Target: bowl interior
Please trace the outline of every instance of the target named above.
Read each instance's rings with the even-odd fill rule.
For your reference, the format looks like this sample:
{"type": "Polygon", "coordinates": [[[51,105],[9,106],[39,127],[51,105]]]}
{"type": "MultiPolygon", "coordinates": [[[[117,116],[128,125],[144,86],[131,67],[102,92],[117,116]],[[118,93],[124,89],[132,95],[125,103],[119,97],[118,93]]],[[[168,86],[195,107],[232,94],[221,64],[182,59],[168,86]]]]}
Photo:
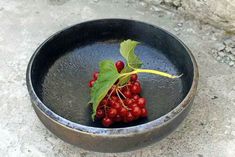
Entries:
{"type": "Polygon", "coordinates": [[[147,106],[149,113],[148,118],[136,121],[130,124],[117,124],[112,127],[124,127],[136,125],[148,122],[158,118],[169,112],[181,102],[188,92],[191,86],[193,77],[193,65],[189,55],[183,44],[166,32],[154,26],[139,22],[126,20],[100,20],[79,24],[56,34],[48,40],[38,49],[32,65],[31,77],[34,90],[42,102],[51,110],[55,113],[71,121],[88,126],[102,127],[100,122],[92,122],[90,117],[91,113],[91,108],[87,103],[90,98],[90,90],[87,83],[92,79],[92,73],[99,70],[97,65],[102,59],[124,60],[119,52],[119,43],[125,39],[133,39],[142,43],[136,49],[136,54],[140,57],[144,64],[142,68],[156,69],[177,75],[184,73],[183,77],[176,79],[171,79],[149,74],[138,74],[143,88],[141,95],[147,99],[147,106]]]}

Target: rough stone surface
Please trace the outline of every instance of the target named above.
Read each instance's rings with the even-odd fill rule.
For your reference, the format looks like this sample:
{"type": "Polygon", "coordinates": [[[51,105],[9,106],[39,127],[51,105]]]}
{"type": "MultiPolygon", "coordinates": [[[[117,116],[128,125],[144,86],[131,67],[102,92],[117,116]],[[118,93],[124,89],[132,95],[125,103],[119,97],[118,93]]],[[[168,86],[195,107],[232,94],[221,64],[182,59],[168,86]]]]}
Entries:
{"type": "Polygon", "coordinates": [[[190,14],[194,16],[196,18],[205,22],[207,22],[219,28],[222,28],[228,31],[234,32],[235,34],[235,0],[206,0],[208,1],[202,0],[182,0],[181,5],[182,3],[182,9],[186,14],[190,14]]]}
{"type": "Polygon", "coordinates": [[[235,65],[234,66],[235,58],[235,38],[233,35],[233,37],[225,39],[224,39],[223,43],[216,43],[213,47],[212,51],[211,52],[213,57],[220,62],[225,63],[232,67],[234,67],[235,65]]]}
{"type": "Polygon", "coordinates": [[[179,10],[179,11],[185,15],[189,16],[189,15],[193,17],[206,23],[209,23],[214,26],[225,30],[229,32],[231,32],[235,33],[235,0],[143,0],[151,4],[156,5],[164,5],[169,7],[173,7],[179,10]]]}
{"type": "MultiPolygon", "coordinates": [[[[233,43],[231,36],[225,36],[225,33],[210,26],[206,25],[180,17],[174,13],[165,10],[160,7],[150,10],[150,6],[141,5],[132,1],[102,0],[79,0],[37,0],[33,1],[23,0],[0,0],[0,7],[0,92],[0,152],[1,156],[8,157],[22,156],[33,157],[38,156],[42,157],[50,156],[63,157],[67,156],[86,157],[156,157],[160,156],[165,157],[234,157],[235,151],[235,70],[226,64],[219,62],[212,56],[223,50],[222,43],[226,47],[235,48],[228,43],[233,43]],[[64,142],[56,137],[46,129],[38,119],[31,106],[25,83],[25,73],[28,61],[36,48],[48,37],[55,32],[61,29],[79,22],[100,18],[110,18],[112,17],[133,19],[140,20],[157,25],[171,32],[177,36],[188,45],[197,60],[200,72],[200,77],[198,91],[194,105],[186,120],[172,134],[159,142],[145,148],[130,152],[114,154],[107,154],[92,152],[78,148],[64,142]],[[173,29],[178,27],[178,32],[173,29]]],[[[234,51],[225,51],[228,52],[234,53],[234,51]]]]}

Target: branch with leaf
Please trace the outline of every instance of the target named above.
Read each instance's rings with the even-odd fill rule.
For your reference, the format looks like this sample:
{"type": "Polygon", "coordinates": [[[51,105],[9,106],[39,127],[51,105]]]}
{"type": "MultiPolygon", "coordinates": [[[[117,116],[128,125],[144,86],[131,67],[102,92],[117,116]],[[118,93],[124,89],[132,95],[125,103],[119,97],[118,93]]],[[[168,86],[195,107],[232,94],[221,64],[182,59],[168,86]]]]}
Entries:
{"type": "Polygon", "coordinates": [[[128,40],[123,41],[120,45],[120,51],[121,55],[125,58],[126,62],[126,65],[124,69],[119,73],[115,67],[115,63],[111,60],[104,60],[99,63],[99,70],[100,68],[99,76],[91,90],[91,100],[88,102],[92,104],[93,113],[92,116],[93,121],[94,120],[96,112],[98,106],[102,100],[107,94],[113,85],[118,81],[117,86],[119,85],[121,86],[125,84],[130,80],[130,76],[133,74],[142,73],[148,73],[158,75],[169,78],[174,79],[174,78],[178,78],[182,75],[176,76],[163,72],[157,70],[147,69],[140,69],[143,63],[135,53],[135,49],[139,42],[128,39],[128,40]]]}

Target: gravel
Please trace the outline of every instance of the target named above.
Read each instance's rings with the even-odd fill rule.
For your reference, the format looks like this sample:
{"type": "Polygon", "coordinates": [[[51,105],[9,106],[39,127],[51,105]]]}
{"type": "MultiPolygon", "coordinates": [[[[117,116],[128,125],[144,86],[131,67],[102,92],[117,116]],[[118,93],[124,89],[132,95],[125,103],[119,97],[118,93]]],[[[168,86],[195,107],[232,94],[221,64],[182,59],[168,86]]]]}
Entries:
{"type": "Polygon", "coordinates": [[[216,44],[214,44],[212,51],[212,53],[211,53],[214,58],[218,61],[222,63],[224,63],[231,67],[235,67],[235,38],[233,35],[232,37],[224,39],[224,41],[222,42],[220,42],[216,44]]]}

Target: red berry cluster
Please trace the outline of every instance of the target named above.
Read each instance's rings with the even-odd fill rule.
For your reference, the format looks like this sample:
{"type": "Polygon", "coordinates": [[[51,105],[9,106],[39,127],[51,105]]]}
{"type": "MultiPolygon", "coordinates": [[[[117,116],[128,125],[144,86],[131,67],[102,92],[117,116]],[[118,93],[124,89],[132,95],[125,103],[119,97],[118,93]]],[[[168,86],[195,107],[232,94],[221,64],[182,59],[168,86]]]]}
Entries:
{"type": "MultiPolygon", "coordinates": [[[[96,111],[96,118],[98,119],[102,119],[102,122],[103,126],[108,127],[114,123],[117,122],[121,122],[128,123],[138,119],[139,118],[143,117],[147,117],[148,113],[146,107],[146,99],[142,97],[140,97],[141,90],[142,90],[140,82],[139,83],[137,74],[132,74],[129,82],[126,84],[122,86],[116,85],[118,84],[113,85],[105,97],[100,103],[96,111]]],[[[116,61],[115,65],[119,73],[123,69],[125,65],[122,61],[116,61]]],[[[92,79],[89,83],[89,87],[93,87],[93,85],[97,79],[99,74],[98,72],[94,72],[93,77],[93,81],[92,79]]]]}

